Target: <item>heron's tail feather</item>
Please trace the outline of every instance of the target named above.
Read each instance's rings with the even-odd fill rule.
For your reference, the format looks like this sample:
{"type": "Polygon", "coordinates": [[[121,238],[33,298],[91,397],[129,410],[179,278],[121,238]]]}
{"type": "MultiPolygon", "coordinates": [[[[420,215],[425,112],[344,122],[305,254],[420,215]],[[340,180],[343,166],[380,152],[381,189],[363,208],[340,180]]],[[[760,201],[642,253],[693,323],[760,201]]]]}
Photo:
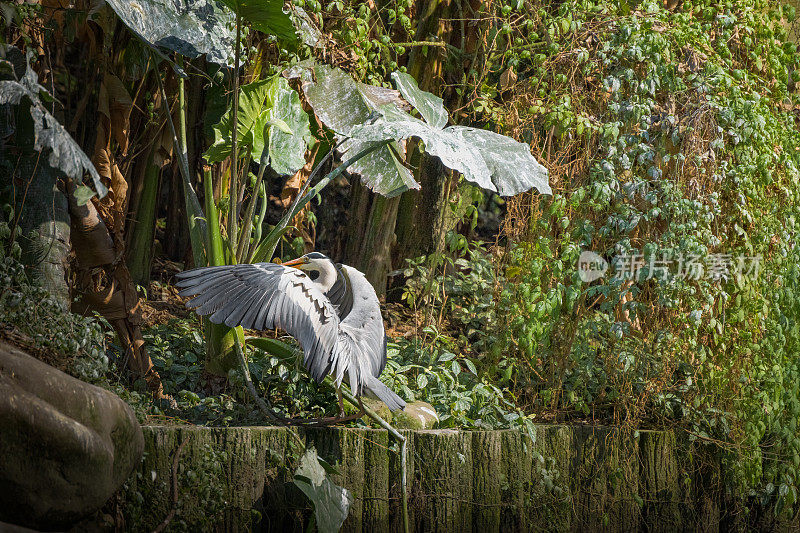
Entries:
{"type": "Polygon", "coordinates": [[[387,386],[378,379],[378,378],[368,374],[365,378],[364,387],[370,392],[387,405],[391,411],[394,411],[402,409],[406,406],[406,402],[387,386]]]}

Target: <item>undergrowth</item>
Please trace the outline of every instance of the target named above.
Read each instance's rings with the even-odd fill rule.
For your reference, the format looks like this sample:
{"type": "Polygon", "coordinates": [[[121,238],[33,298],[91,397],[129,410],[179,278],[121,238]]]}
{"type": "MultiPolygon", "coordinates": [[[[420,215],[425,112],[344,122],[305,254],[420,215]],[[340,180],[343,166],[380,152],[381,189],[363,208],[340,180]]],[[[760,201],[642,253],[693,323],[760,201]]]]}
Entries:
{"type": "Polygon", "coordinates": [[[797,46],[786,38],[796,15],[794,8],[757,0],[679,2],[671,9],[656,1],[565,1],[482,4],[479,59],[451,89],[469,95],[466,123],[486,124],[529,143],[549,168],[553,198],[526,194],[510,199],[500,249],[494,252],[491,274],[483,274],[480,258],[450,250],[450,266],[439,257],[411,262],[410,272],[434,283],[409,280],[410,302],[427,297],[441,316],[423,316],[418,331],[435,324],[472,362],[496,387],[507,388],[521,409],[545,418],[588,419],[630,426],[673,427],[685,430],[691,439],[713,444],[722,456],[726,483],[776,506],[777,512],[795,506],[800,473],[800,437],[795,429],[800,411],[798,345],[800,341],[797,230],[800,161],[795,82],[799,80],[797,46]],[[473,276],[474,312],[485,316],[482,332],[474,339],[458,305],[439,296],[473,276]],[[600,279],[582,280],[578,264],[581,253],[590,251],[611,266],[600,279]],[[459,256],[466,259],[459,269],[451,268],[459,256]]]}

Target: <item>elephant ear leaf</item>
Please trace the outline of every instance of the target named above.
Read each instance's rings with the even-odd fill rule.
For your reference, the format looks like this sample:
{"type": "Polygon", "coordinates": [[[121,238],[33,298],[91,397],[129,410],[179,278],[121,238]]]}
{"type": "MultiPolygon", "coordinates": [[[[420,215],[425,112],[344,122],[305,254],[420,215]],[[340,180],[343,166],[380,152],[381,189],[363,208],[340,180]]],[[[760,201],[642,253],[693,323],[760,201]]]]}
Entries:
{"type": "MultiPolygon", "coordinates": [[[[289,78],[300,78],[304,95],[319,120],[341,138],[349,137],[352,129],[371,119],[382,105],[403,105],[398,91],[365,85],[357,82],[340,69],[306,61],[283,74],[289,78]]],[[[391,197],[399,194],[406,190],[420,188],[411,173],[396,156],[403,151],[402,145],[396,143],[392,146],[384,146],[353,163],[347,171],[360,176],[362,183],[377,193],[391,197]]],[[[372,141],[350,138],[338,147],[344,160],[377,143],[372,141]]]]}
{"type": "Polygon", "coordinates": [[[398,89],[402,95],[410,104],[414,106],[427,123],[434,128],[441,129],[447,125],[448,119],[448,115],[443,103],[442,99],[428,92],[419,89],[417,82],[409,74],[396,71],[391,75],[398,89]]]}
{"type": "Polygon", "coordinates": [[[224,4],[251,24],[253,28],[266,34],[275,36],[286,42],[295,42],[297,38],[294,25],[289,14],[283,11],[284,2],[280,0],[221,0],[224,4]]]}
{"type": "Polygon", "coordinates": [[[441,98],[420,89],[414,79],[406,74],[397,72],[392,75],[400,93],[358,83],[341,70],[329,66],[305,63],[292,68],[283,75],[292,78],[300,78],[303,92],[320,121],[346,140],[340,147],[344,158],[376,144],[391,141],[389,145],[383,147],[352,164],[348,171],[361,175],[362,182],[375,192],[389,197],[411,188],[420,188],[399,157],[408,138],[421,139],[427,153],[439,158],[445,166],[461,173],[465,179],[486,189],[508,197],[535,188],[542,194],[551,194],[547,171],[532,155],[528,146],[509,137],[489,131],[459,126],[445,127],[448,117],[441,98]],[[406,100],[418,111],[424,120],[415,117],[404,110],[406,100]]]}
{"type": "Polygon", "coordinates": [[[133,2],[118,0],[106,0],[123,23],[135,34],[153,48],[163,47],[190,58],[205,54],[207,61],[228,66],[233,65],[235,35],[234,14],[220,2],[215,0],[197,0],[190,2],[177,2],[158,0],[140,0],[133,2]]]}
{"type": "Polygon", "coordinates": [[[328,475],[333,469],[318,456],[316,450],[312,448],[306,451],[294,476],[293,482],[309,499],[313,505],[318,530],[325,533],[330,532],[338,532],[347,516],[353,500],[351,494],[347,489],[337,485],[331,481],[328,475]]]}
{"type": "MultiPolygon", "coordinates": [[[[242,151],[247,150],[254,161],[262,160],[262,156],[268,156],[269,163],[278,174],[285,175],[293,174],[305,164],[305,152],[310,134],[310,129],[308,116],[301,106],[298,94],[290,88],[288,82],[283,78],[277,76],[265,80],[261,80],[242,86],[239,100],[237,136],[242,151]]],[[[204,155],[209,164],[219,162],[230,156],[232,149],[232,107],[229,107],[218,123],[214,127],[214,142],[204,155]]]]}
{"type": "Polygon", "coordinates": [[[534,158],[528,145],[519,142],[507,136],[487,130],[457,126],[451,126],[445,129],[472,146],[481,154],[490,172],[490,177],[493,187],[486,187],[497,191],[502,196],[511,196],[528,191],[534,188],[542,194],[552,194],[548,179],[548,170],[534,158]]]}
{"type": "Polygon", "coordinates": [[[29,102],[34,134],[34,148],[38,151],[49,150],[48,162],[50,166],[61,171],[74,180],[81,182],[86,172],[92,177],[94,188],[100,199],[108,192],[90,159],[61,124],[53,117],[42,103],[42,97],[50,98],[49,94],[38,82],[38,77],[30,67],[31,51],[26,58],[18,48],[11,46],[0,46],[0,104],[20,105],[29,102]]]}
{"type": "Polygon", "coordinates": [[[528,146],[509,137],[491,131],[460,126],[443,127],[447,120],[447,116],[439,98],[418,88],[414,80],[405,74],[395,73],[393,76],[404,97],[408,99],[426,120],[416,118],[394,105],[384,105],[379,108],[381,116],[378,120],[352,127],[349,133],[354,142],[378,142],[390,139],[399,143],[411,137],[422,140],[426,152],[439,158],[444,165],[461,173],[467,181],[504,196],[511,196],[536,188],[541,194],[552,194],[548,181],[548,171],[532,155],[528,146]]]}

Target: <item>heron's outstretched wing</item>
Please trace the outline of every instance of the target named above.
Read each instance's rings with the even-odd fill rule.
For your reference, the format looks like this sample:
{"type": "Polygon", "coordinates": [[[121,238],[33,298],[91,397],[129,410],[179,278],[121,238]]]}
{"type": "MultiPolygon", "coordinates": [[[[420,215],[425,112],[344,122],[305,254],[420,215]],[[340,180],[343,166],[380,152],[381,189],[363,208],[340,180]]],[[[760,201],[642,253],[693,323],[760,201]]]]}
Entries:
{"type": "Polygon", "coordinates": [[[186,305],[201,315],[208,315],[211,322],[232,327],[240,325],[247,329],[263,330],[274,328],[281,328],[298,340],[303,347],[305,366],[316,381],[322,381],[331,368],[333,353],[337,343],[339,320],[332,304],[304,273],[296,269],[271,263],[258,263],[200,268],[176,274],[181,296],[194,296],[186,305]]]}

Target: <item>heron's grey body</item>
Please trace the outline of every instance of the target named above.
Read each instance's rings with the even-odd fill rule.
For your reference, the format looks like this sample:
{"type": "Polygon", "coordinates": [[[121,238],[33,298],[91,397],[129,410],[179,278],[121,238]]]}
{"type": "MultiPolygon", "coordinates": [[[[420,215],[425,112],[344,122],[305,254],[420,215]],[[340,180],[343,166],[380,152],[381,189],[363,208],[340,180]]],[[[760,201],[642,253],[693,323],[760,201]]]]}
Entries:
{"type": "Polygon", "coordinates": [[[186,304],[201,315],[208,315],[211,322],[257,330],[281,328],[298,340],[303,347],[305,367],[318,383],[330,374],[338,386],[346,377],[355,396],[371,393],[393,410],[404,408],[405,402],[377,378],[386,364],[386,345],[384,327],[378,299],[371,285],[361,272],[347,265],[336,265],[322,254],[311,253],[293,262],[298,268],[270,263],[247,264],[200,268],[177,274],[180,296],[195,296],[186,304]]]}

